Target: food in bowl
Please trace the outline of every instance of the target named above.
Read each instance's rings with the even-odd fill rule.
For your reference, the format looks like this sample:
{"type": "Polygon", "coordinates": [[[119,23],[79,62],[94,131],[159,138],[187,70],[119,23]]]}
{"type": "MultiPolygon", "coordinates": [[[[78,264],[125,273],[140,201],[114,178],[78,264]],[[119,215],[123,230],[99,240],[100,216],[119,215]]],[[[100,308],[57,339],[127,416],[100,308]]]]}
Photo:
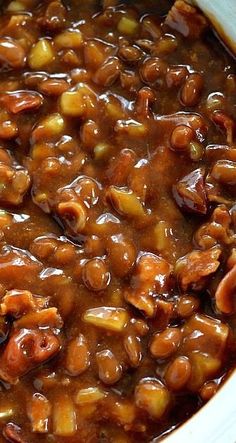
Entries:
{"type": "Polygon", "coordinates": [[[236,173],[235,135],[236,85],[235,63],[214,37],[207,21],[199,11],[181,1],[176,1],[167,17],[163,9],[168,3],[141,0],[124,4],[111,0],[96,1],[60,0],[18,0],[4,2],[1,13],[0,50],[1,75],[0,80],[0,296],[1,353],[0,358],[0,442],[25,443],[51,442],[64,443],[124,443],[157,441],[185,421],[215,394],[236,363],[235,327],[236,311],[235,293],[236,265],[236,209],[235,205],[236,173]]]}

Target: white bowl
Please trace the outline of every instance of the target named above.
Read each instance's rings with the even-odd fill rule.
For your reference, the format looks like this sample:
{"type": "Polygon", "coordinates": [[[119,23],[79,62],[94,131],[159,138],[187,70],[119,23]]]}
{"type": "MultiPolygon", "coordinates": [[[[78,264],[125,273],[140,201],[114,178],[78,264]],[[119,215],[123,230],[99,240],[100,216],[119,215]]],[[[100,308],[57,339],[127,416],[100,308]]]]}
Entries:
{"type": "Polygon", "coordinates": [[[216,395],[191,418],[179,428],[173,432],[163,440],[163,443],[236,443],[236,370],[232,374],[219,390],[216,395]]]}

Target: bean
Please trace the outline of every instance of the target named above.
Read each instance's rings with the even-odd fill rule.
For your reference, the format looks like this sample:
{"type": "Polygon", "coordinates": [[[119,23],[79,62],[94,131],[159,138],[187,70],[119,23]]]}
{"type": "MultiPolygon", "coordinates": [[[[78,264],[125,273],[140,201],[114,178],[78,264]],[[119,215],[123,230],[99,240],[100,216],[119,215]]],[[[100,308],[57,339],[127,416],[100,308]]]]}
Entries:
{"type": "Polygon", "coordinates": [[[122,17],[118,23],[117,29],[121,34],[130,35],[132,36],[133,35],[137,32],[139,25],[137,21],[132,17],[126,15],[122,17]]]}
{"type": "Polygon", "coordinates": [[[140,75],[142,80],[146,83],[151,84],[155,83],[158,79],[164,75],[166,70],[166,65],[164,61],[160,59],[155,57],[156,58],[149,58],[145,60],[141,68],[140,69],[140,75]]]}
{"type": "Polygon", "coordinates": [[[119,59],[115,57],[111,57],[100,67],[98,69],[95,73],[93,79],[94,82],[100,85],[105,86],[110,86],[115,83],[119,75],[120,71],[120,63],[119,59]]]}
{"type": "Polygon", "coordinates": [[[207,210],[207,196],[205,188],[204,177],[204,171],[200,168],[193,171],[189,174],[181,179],[177,184],[173,186],[173,195],[176,202],[179,207],[183,210],[191,213],[202,214],[206,214],[207,210]]]}
{"type": "Polygon", "coordinates": [[[201,94],[203,87],[203,80],[202,75],[197,73],[194,73],[189,75],[187,79],[186,79],[181,92],[181,99],[184,105],[190,107],[195,106],[199,102],[201,94]]]}
{"type": "Polygon", "coordinates": [[[18,0],[14,0],[10,2],[7,8],[7,11],[15,13],[13,12],[22,12],[26,10],[26,5],[25,5],[19,1],[18,0]]]}
{"type": "Polygon", "coordinates": [[[187,357],[178,356],[170,365],[169,365],[165,373],[165,380],[167,385],[170,390],[174,391],[178,391],[184,388],[186,385],[191,375],[191,366],[190,362],[187,357]]]}
{"type": "Polygon", "coordinates": [[[85,64],[87,68],[95,70],[96,69],[105,62],[105,61],[107,57],[107,50],[108,50],[107,46],[103,43],[99,41],[95,40],[88,40],[84,45],[84,56],[85,64]]]}
{"type": "Polygon", "coordinates": [[[165,414],[167,410],[170,405],[171,399],[170,393],[164,385],[162,385],[160,381],[155,379],[142,379],[137,385],[135,389],[135,400],[136,406],[145,411],[155,420],[160,420],[165,414]]]}
{"type": "Polygon", "coordinates": [[[214,396],[217,391],[218,387],[217,383],[213,381],[208,381],[210,382],[205,382],[203,386],[201,387],[200,391],[200,395],[203,401],[207,402],[208,401],[214,396]]]}
{"type": "Polygon", "coordinates": [[[69,85],[67,81],[63,79],[50,78],[42,81],[39,85],[39,90],[44,94],[50,96],[60,96],[61,94],[69,89],[69,85]]]}
{"type": "Polygon", "coordinates": [[[65,121],[63,117],[59,113],[56,113],[49,115],[42,120],[35,128],[32,133],[32,140],[33,142],[42,141],[42,139],[52,139],[52,138],[60,136],[65,130],[65,121]]]}
{"type": "Polygon", "coordinates": [[[0,37],[0,62],[9,66],[13,68],[18,69],[22,68],[25,66],[26,58],[26,54],[22,46],[15,40],[11,38],[4,37],[0,37]]]}
{"type": "Polygon", "coordinates": [[[119,186],[126,185],[128,177],[131,172],[136,160],[136,156],[133,150],[129,149],[122,149],[117,156],[110,161],[106,173],[107,178],[109,183],[115,185],[119,186]]]}
{"type": "Polygon", "coordinates": [[[145,16],[142,21],[142,27],[145,33],[147,33],[154,39],[152,40],[156,40],[161,37],[161,29],[160,25],[153,20],[150,16],[145,16]]]}
{"type": "Polygon", "coordinates": [[[91,178],[87,177],[80,178],[75,188],[75,190],[76,194],[80,196],[81,199],[87,208],[90,208],[94,206],[98,203],[99,199],[99,192],[100,190],[97,182],[91,178]]]}
{"type": "Polygon", "coordinates": [[[110,279],[110,274],[107,267],[106,263],[103,259],[99,258],[95,258],[88,261],[87,262],[84,266],[82,275],[83,281],[87,288],[94,291],[98,291],[105,290],[108,285],[109,285],[110,279]]]}
{"type": "Polygon", "coordinates": [[[194,136],[194,132],[189,126],[183,125],[180,125],[176,126],[171,135],[171,137],[170,141],[172,149],[178,152],[179,151],[186,151],[190,143],[194,136]]]}
{"type": "Polygon", "coordinates": [[[0,115],[0,139],[6,140],[14,138],[16,138],[19,132],[17,124],[6,117],[0,115]]]}
{"type": "Polygon", "coordinates": [[[67,201],[69,202],[63,202],[59,203],[57,210],[59,215],[60,216],[64,219],[67,225],[71,228],[73,232],[77,233],[82,232],[86,224],[87,216],[86,210],[83,205],[79,202],[71,201],[67,201]]]}
{"type": "Polygon", "coordinates": [[[169,357],[176,352],[181,342],[182,335],[180,329],[171,327],[167,328],[162,332],[154,334],[154,335],[151,341],[150,347],[150,351],[152,355],[156,358],[164,358],[164,359],[169,357]]]}
{"type": "Polygon", "coordinates": [[[181,85],[186,78],[188,74],[188,71],[186,67],[182,66],[177,67],[173,66],[173,67],[168,68],[166,75],[166,83],[169,88],[173,87],[177,87],[181,85]]]}
{"type": "Polygon", "coordinates": [[[39,310],[35,312],[31,312],[27,313],[20,318],[15,321],[14,324],[15,328],[21,329],[24,328],[34,329],[48,327],[52,329],[61,329],[63,325],[62,319],[58,312],[57,308],[53,307],[48,308],[39,310]]]}
{"type": "Polygon", "coordinates": [[[75,434],[77,428],[76,417],[76,412],[71,398],[66,394],[61,392],[54,401],[53,408],[53,433],[57,436],[63,437],[67,437],[71,436],[75,434]]]}
{"type": "Polygon", "coordinates": [[[77,29],[69,29],[59,34],[55,37],[54,42],[58,48],[79,48],[82,46],[83,42],[83,37],[81,32],[77,29]]]}
{"type": "Polygon", "coordinates": [[[86,238],[84,246],[85,250],[85,253],[92,257],[97,256],[101,256],[105,254],[105,247],[103,242],[100,238],[95,235],[91,235],[91,236],[86,238]]]}
{"type": "Polygon", "coordinates": [[[211,113],[217,110],[219,110],[224,109],[225,105],[225,97],[222,93],[216,92],[208,95],[206,102],[206,107],[208,112],[211,113]]]}
{"type": "Polygon", "coordinates": [[[236,269],[236,265],[234,265],[225,275],[221,281],[220,282],[216,290],[215,296],[216,304],[217,309],[221,312],[225,314],[229,314],[231,315],[235,313],[236,312],[235,295],[235,283],[236,269]]]}
{"type": "Polygon", "coordinates": [[[236,75],[234,74],[228,74],[227,78],[226,79],[226,88],[228,93],[230,94],[234,94],[236,90],[236,75]]]}
{"type": "Polygon", "coordinates": [[[189,146],[189,155],[190,159],[197,162],[202,159],[204,152],[203,145],[200,143],[196,141],[190,141],[189,146]]]}
{"type": "Polygon", "coordinates": [[[96,359],[98,367],[99,375],[100,380],[104,383],[108,385],[112,385],[114,384],[121,378],[122,374],[122,368],[120,364],[113,353],[109,350],[104,350],[96,353],[96,359]]]}
{"type": "Polygon", "coordinates": [[[124,346],[129,359],[129,361],[132,367],[137,367],[140,365],[142,358],[141,346],[140,339],[137,337],[133,335],[129,335],[125,337],[124,342],[124,346]]]}
{"type": "Polygon", "coordinates": [[[81,139],[83,143],[85,148],[86,148],[90,151],[99,142],[101,138],[101,131],[99,126],[95,121],[91,120],[87,120],[81,127],[80,132],[81,139]]]}
{"type": "Polygon", "coordinates": [[[89,358],[89,352],[87,342],[82,333],[79,336],[71,340],[68,344],[66,351],[65,363],[65,367],[69,374],[73,376],[77,376],[85,372],[88,368],[90,363],[89,358]]]}
{"type": "Polygon", "coordinates": [[[91,324],[95,326],[109,331],[122,332],[125,328],[129,319],[128,313],[125,309],[121,308],[117,308],[111,307],[103,306],[101,307],[89,309],[84,313],[83,320],[87,323],[91,324]]]}
{"type": "Polygon", "coordinates": [[[5,439],[8,441],[15,443],[27,443],[26,439],[25,439],[21,428],[17,425],[13,423],[9,422],[4,427],[2,433],[5,439]]]}
{"type": "Polygon", "coordinates": [[[191,316],[198,308],[200,304],[200,303],[199,299],[195,297],[190,295],[185,295],[187,296],[181,296],[177,304],[177,311],[178,315],[182,318],[186,318],[191,316]]]}
{"type": "Polygon", "coordinates": [[[28,416],[31,422],[32,432],[39,433],[47,433],[49,430],[49,421],[51,414],[51,405],[47,398],[43,395],[39,393],[35,393],[27,404],[28,416]]]}

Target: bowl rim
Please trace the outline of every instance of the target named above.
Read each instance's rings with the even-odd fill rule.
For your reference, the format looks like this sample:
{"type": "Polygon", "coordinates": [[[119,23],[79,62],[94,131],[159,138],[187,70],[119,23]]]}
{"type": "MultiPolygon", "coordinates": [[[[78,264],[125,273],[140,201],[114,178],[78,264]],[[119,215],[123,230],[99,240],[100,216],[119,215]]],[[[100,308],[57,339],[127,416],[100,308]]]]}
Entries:
{"type": "MultiPolygon", "coordinates": [[[[233,393],[236,392],[236,367],[227,378],[216,394],[194,414],[185,422],[175,429],[162,439],[163,443],[236,443],[236,402],[233,393]]],[[[156,443],[161,440],[155,439],[150,443],[156,443]]]]}

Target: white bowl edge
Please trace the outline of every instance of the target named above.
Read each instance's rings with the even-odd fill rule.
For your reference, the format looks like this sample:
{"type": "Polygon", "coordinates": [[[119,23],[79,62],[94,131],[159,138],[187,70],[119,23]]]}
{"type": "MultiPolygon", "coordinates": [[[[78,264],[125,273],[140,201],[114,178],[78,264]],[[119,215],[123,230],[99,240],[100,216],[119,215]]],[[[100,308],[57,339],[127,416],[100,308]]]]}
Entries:
{"type": "Polygon", "coordinates": [[[185,423],[173,432],[163,440],[163,443],[236,443],[236,370],[235,370],[213,398],[185,423]]]}

